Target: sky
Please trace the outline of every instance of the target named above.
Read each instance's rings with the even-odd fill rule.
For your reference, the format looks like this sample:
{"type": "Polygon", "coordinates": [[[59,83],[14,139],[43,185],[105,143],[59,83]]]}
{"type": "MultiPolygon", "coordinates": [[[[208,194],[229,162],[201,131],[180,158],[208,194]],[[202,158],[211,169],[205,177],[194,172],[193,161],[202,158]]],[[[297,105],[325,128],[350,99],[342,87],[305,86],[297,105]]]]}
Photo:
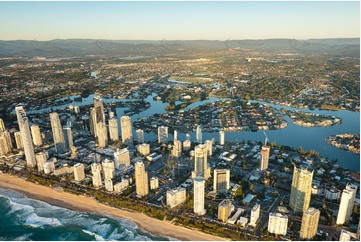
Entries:
{"type": "Polygon", "coordinates": [[[124,40],[197,40],[201,39],[216,40],[239,39],[261,39],[284,38],[298,39],[321,38],[352,38],[360,36],[360,2],[355,2],[0,2],[0,24],[0,40],[44,40],[78,38],[124,40]]]}

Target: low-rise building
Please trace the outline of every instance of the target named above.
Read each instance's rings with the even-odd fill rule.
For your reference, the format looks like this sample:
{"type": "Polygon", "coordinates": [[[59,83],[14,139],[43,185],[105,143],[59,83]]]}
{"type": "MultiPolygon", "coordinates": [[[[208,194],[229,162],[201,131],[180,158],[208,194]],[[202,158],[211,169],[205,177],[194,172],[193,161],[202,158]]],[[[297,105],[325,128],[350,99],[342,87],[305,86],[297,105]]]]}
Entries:
{"type": "Polygon", "coordinates": [[[177,206],[185,202],[186,198],[186,189],[181,187],[180,187],[170,190],[167,191],[166,199],[167,201],[167,206],[171,207],[172,208],[177,206]]]}
{"type": "Polygon", "coordinates": [[[268,232],[278,235],[285,235],[287,234],[288,216],[280,214],[281,213],[270,213],[269,215],[268,228],[268,232]]]}

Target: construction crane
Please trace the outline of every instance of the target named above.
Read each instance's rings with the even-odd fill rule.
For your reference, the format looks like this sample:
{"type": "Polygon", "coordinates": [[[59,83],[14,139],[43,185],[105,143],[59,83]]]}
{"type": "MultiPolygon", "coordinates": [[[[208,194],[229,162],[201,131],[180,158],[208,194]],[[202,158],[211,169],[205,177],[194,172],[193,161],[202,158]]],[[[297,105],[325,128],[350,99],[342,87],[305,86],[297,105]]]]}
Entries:
{"type": "Polygon", "coordinates": [[[265,137],[265,142],[264,146],[267,146],[267,142],[269,141],[268,137],[265,132],[264,130],[263,132],[264,134],[266,138],[265,137]]]}

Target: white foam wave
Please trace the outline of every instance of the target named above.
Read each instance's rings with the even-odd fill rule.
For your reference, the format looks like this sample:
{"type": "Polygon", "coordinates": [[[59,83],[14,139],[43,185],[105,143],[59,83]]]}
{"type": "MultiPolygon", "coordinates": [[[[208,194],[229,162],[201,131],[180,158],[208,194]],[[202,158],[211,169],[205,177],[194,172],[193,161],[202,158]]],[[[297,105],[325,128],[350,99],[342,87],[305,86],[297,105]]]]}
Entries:
{"type": "Polygon", "coordinates": [[[28,216],[24,222],[24,224],[34,227],[52,226],[54,227],[58,226],[62,226],[62,224],[59,220],[55,218],[41,217],[34,213],[33,213],[28,216]]]}
{"type": "Polygon", "coordinates": [[[93,232],[86,230],[82,230],[83,232],[89,235],[94,236],[94,238],[98,241],[105,241],[105,239],[101,236],[93,232]]]}
{"type": "MultiPolygon", "coordinates": [[[[83,232],[93,236],[97,240],[116,240],[139,241],[148,241],[158,237],[138,227],[138,225],[132,221],[127,219],[118,218],[106,215],[100,216],[92,214],[74,211],[64,208],[51,205],[47,203],[29,198],[22,194],[15,191],[2,189],[0,187],[0,196],[5,197],[9,206],[9,210],[8,214],[12,216],[16,215],[19,224],[24,224],[35,228],[47,226],[55,227],[62,226],[75,226],[82,229],[83,232]]],[[[72,240],[71,238],[75,234],[65,234],[60,236],[62,240],[72,240]]],[[[176,240],[173,238],[162,236],[171,240],[176,240]]],[[[26,240],[26,237],[21,238],[18,240],[26,240]]],[[[31,236],[31,234],[27,234],[26,236],[31,236]]]]}
{"type": "Polygon", "coordinates": [[[33,233],[28,233],[26,234],[25,234],[14,239],[14,241],[22,241],[29,240],[29,238],[32,234],[33,233]]]}

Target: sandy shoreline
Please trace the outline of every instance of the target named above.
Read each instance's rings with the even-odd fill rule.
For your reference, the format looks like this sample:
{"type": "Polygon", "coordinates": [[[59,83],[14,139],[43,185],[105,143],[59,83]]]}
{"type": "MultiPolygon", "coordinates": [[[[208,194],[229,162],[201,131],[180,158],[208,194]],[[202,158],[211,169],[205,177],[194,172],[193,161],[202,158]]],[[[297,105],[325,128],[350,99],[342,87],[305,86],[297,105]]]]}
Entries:
{"type": "Polygon", "coordinates": [[[135,212],[130,212],[118,209],[98,203],[94,199],[82,196],[79,196],[61,191],[56,190],[29,182],[14,176],[10,176],[5,174],[0,174],[0,187],[11,189],[21,192],[32,198],[44,201],[50,204],[70,209],[79,211],[95,213],[103,215],[110,215],[131,220],[137,224],[138,226],[155,235],[163,235],[183,240],[187,240],[200,241],[204,240],[213,241],[226,240],[223,238],[211,235],[195,230],[188,229],[180,226],[176,226],[167,221],[162,221],[149,217],[144,214],[135,212]]]}

